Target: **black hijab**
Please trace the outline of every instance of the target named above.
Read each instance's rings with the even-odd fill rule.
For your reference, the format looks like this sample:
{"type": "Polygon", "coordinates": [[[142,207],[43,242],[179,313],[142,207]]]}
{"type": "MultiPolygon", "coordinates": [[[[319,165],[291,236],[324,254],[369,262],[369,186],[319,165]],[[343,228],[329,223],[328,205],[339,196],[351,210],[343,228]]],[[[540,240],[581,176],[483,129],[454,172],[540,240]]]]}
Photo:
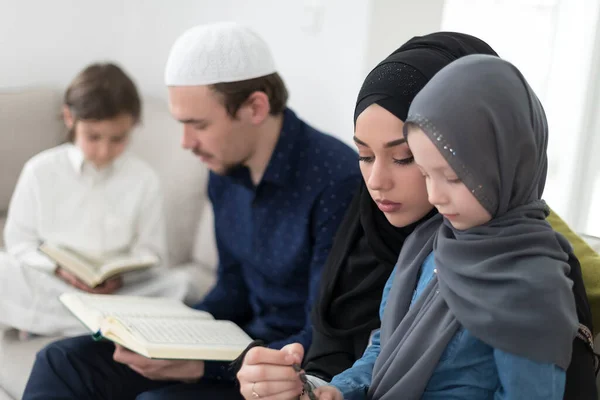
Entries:
{"type": "MultiPolygon", "coordinates": [[[[380,327],[379,308],[383,288],[396,263],[403,244],[408,235],[421,223],[436,214],[434,210],[414,224],[399,229],[391,225],[373,201],[363,180],[340,226],[328,259],[324,268],[319,296],[313,307],[312,318],[316,333],[340,340],[360,336],[361,347],[358,351],[358,357],[366,345],[371,331],[380,327]]],[[[383,107],[402,121],[406,120],[409,107],[415,96],[436,73],[454,60],[470,54],[480,54],[497,55],[492,48],[480,39],[465,34],[449,32],[439,32],[419,37],[415,37],[400,47],[373,69],[367,77],[359,93],[355,113],[355,120],[369,106],[375,103],[383,107]]],[[[315,336],[315,340],[306,360],[319,356],[319,339],[315,336]]]]}

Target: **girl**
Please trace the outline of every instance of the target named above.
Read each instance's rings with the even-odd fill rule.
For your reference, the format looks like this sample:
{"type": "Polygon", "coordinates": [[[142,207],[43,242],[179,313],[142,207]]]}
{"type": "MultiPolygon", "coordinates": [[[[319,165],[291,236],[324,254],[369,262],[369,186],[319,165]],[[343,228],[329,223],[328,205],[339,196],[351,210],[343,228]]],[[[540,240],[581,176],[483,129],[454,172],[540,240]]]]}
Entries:
{"type": "MultiPolygon", "coordinates": [[[[426,179],[429,200],[441,214],[418,227],[402,250],[391,291],[384,293],[386,305],[381,330],[381,351],[375,364],[368,397],[375,399],[422,399],[445,398],[494,399],[562,399],[565,392],[566,370],[571,362],[573,340],[581,333],[592,334],[584,327],[580,329],[569,273],[570,244],[545,221],[549,209],[541,199],[546,175],[547,124],[541,104],[519,71],[509,63],[495,57],[473,55],[454,62],[437,74],[416,97],[403,130],[416,162],[426,179]]],[[[340,392],[326,388],[321,398],[340,398],[340,392]]]]}
{"type": "Polygon", "coordinates": [[[72,81],[64,96],[63,116],[68,132],[68,142],[34,156],[24,167],[11,200],[4,234],[7,251],[10,256],[0,266],[3,297],[0,301],[0,323],[25,331],[44,335],[85,333],[81,325],[56,299],[63,292],[76,290],[93,293],[110,294],[162,295],[183,299],[189,288],[180,272],[145,271],[127,274],[109,280],[95,288],[90,288],[36,249],[46,241],[71,248],[76,251],[94,257],[101,257],[123,252],[154,256],[158,264],[168,265],[162,197],[158,178],[150,166],[126,151],[131,132],[141,119],[141,102],[135,84],[118,66],[111,64],[95,64],[87,67],[72,81]]]}
{"type": "MultiPolygon", "coordinates": [[[[370,384],[373,364],[379,350],[379,322],[378,311],[385,282],[390,276],[406,238],[414,229],[430,219],[435,212],[420,216],[434,208],[427,202],[425,183],[403,138],[402,128],[410,105],[414,97],[434,74],[453,60],[468,54],[479,53],[496,55],[486,43],[468,35],[449,32],[438,32],[426,36],[413,38],[380,63],[367,77],[360,92],[355,113],[356,123],[355,138],[359,152],[364,183],[355,197],[339,230],[323,274],[320,296],[313,307],[313,342],[304,359],[304,368],[313,385],[327,384],[334,376],[351,367],[362,355],[370,339],[375,344],[355,368],[335,378],[333,383],[341,387],[348,399],[352,393],[358,393],[357,398],[363,398],[370,384]],[[403,207],[379,207],[378,199],[401,203],[403,207]],[[391,142],[397,143],[392,148],[385,145],[391,142]]],[[[305,350],[299,345],[291,345],[281,351],[259,348],[250,350],[238,375],[242,395],[248,400],[256,398],[254,394],[275,399],[290,399],[302,391],[302,385],[290,364],[301,362],[305,350]]],[[[573,399],[596,399],[592,353],[583,340],[574,342],[575,355],[569,370],[569,381],[573,399]]],[[[580,284],[574,288],[581,319],[591,326],[591,316],[576,257],[569,260],[573,267],[572,273],[580,284]]],[[[592,263],[582,266],[593,272],[597,265],[592,263]]],[[[556,228],[565,233],[571,231],[563,224],[556,228]]],[[[577,244],[586,246],[581,239],[572,235],[577,244]]]]}

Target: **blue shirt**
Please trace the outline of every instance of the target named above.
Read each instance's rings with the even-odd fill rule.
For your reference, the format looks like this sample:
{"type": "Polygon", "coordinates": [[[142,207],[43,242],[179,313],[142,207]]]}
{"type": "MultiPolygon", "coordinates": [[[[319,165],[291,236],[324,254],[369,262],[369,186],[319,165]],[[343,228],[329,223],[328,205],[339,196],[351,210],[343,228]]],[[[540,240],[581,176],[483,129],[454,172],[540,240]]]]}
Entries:
{"type": "MultiPolygon", "coordinates": [[[[310,307],[317,291],[321,272],[333,241],[334,236],[361,178],[358,166],[358,155],[354,150],[334,137],[322,133],[306,124],[289,109],[284,112],[282,131],[261,181],[257,186],[252,183],[248,168],[238,168],[224,177],[211,173],[207,190],[214,209],[216,240],[219,262],[216,285],[195,308],[210,312],[215,318],[234,321],[252,337],[266,342],[270,348],[278,349],[290,343],[299,342],[307,349],[311,341],[310,307]]],[[[205,376],[232,377],[222,363],[218,370],[207,363],[205,376]]]]}
{"type": "MultiPolygon", "coordinates": [[[[451,399],[489,400],[514,399],[533,400],[538,399],[559,400],[563,398],[566,376],[565,371],[554,365],[535,362],[491,347],[470,334],[466,329],[461,328],[450,341],[428,383],[422,398],[424,400],[443,400],[451,399]]],[[[331,384],[337,387],[344,395],[344,399],[351,400],[366,399],[368,389],[371,383],[373,367],[380,350],[380,331],[373,335],[372,342],[363,355],[352,367],[332,379],[331,384]]],[[[433,278],[435,267],[433,252],[423,262],[420,277],[413,295],[412,304],[433,278]]],[[[380,311],[381,318],[395,275],[397,265],[388,280],[384,289],[380,311]]]]}

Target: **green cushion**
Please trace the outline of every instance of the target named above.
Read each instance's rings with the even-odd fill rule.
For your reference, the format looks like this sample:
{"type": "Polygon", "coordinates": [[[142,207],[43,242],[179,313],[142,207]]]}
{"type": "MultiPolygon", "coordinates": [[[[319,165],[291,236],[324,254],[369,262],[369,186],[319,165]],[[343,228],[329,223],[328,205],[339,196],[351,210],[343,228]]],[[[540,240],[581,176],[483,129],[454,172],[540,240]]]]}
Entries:
{"type": "Polygon", "coordinates": [[[600,256],[578,235],[555,213],[552,210],[547,220],[550,223],[554,230],[564,235],[571,244],[574,250],[574,254],[579,260],[589,303],[592,311],[593,323],[596,333],[600,328],[600,256]]]}

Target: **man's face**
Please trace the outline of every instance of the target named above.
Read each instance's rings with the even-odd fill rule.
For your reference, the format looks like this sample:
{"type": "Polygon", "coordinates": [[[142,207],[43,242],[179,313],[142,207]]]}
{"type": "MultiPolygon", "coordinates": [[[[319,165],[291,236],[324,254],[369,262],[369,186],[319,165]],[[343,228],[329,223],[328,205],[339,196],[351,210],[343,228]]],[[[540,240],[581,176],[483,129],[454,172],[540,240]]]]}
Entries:
{"type": "Polygon", "coordinates": [[[192,151],[209,169],[218,174],[225,174],[230,170],[246,162],[251,156],[254,150],[255,136],[249,122],[242,118],[232,118],[228,113],[219,95],[208,86],[179,86],[168,88],[169,96],[169,106],[171,114],[184,125],[182,141],[182,147],[192,151]]]}

